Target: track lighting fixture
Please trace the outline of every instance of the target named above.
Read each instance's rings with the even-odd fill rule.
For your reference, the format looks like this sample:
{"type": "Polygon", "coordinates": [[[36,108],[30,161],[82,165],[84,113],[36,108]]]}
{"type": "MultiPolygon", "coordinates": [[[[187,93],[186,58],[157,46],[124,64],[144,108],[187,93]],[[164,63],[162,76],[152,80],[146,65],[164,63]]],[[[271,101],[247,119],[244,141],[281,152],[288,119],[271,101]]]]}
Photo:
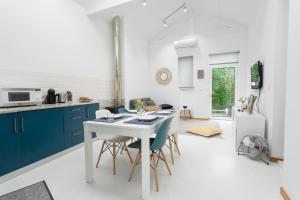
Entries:
{"type": "Polygon", "coordinates": [[[168,22],[169,17],[170,18],[178,12],[182,10],[186,13],[188,10],[186,3],[183,4],[175,10],[162,20],[164,28],[165,27],[169,26],[168,25],[167,20],[168,22]]]}

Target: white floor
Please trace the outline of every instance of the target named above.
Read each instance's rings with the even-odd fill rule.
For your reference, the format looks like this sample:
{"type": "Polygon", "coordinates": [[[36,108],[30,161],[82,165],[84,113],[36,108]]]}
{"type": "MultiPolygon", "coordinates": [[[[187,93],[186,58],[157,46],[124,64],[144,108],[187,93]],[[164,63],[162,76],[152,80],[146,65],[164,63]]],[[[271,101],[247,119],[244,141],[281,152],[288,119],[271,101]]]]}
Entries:
{"type": "MultiPolygon", "coordinates": [[[[180,130],[183,134],[179,136],[180,146],[182,152],[181,156],[176,155],[175,165],[171,168],[173,175],[169,176],[165,168],[161,163],[159,167],[160,189],[159,193],[155,192],[154,182],[152,177],[151,199],[173,199],[232,200],[281,200],[279,193],[281,171],[281,167],[277,164],[272,164],[268,166],[262,162],[254,161],[242,156],[237,156],[234,149],[232,123],[229,121],[220,121],[219,123],[224,132],[222,135],[211,138],[205,138],[184,133],[185,128],[195,125],[218,125],[217,121],[204,122],[193,120],[186,120],[180,122],[180,130]]],[[[60,158],[41,166],[0,185],[0,196],[4,194],[37,182],[42,180],[46,181],[53,195],[55,200],[71,200],[87,199],[92,200],[107,199],[111,200],[116,199],[141,199],[141,193],[140,166],[138,167],[132,182],[127,182],[130,168],[130,164],[125,153],[118,158],[117,165],[117,176],[112,176],[112,162],[111,158],[108,154],[104,156],[100,168],[95,170],[95,183],[90,185],[85,183],[84,168],[84,153],[82,148],[60,158]]],[[[94,152],[98,152],[100,147],[100,142],[94,142],[94,152]]],[[[131,151],[133,155],[137,152],[131,151]]]]}

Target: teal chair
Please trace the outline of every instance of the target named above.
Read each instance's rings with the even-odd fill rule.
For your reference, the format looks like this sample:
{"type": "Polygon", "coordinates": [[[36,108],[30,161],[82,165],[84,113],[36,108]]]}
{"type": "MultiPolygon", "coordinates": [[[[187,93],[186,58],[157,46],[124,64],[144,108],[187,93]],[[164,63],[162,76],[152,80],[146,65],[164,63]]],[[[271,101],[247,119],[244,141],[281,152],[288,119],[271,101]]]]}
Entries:
{"type": "Polygon", "coordinates": [[[118,108],[118,113],[127,113],[128,112],[126,108],[118,108]]]}
{"type": "MultiPolygon", "coordinates": [[[[161,124],[160,124],[156,130],[156,137],[154,138],[150,138],[151,161],[150,164],[154,172],[156,185],[156,191],[159,192],[158,176],[157,169],[157,165],[159,160],[165,161],[164,162],[170,176],[172,175],[171,171],[167,162],[165,154],[162,148],[164,147],[168,138],[168,134],[170,129],[170,125],[172,121],[173,118],[170,118],[166,120],[161,124]]],[[[139,164],[139,163],[141,159],[141,140],[139,140],[129,145],[128,147],[137,149],[139,150],[137,156],[135,160],[132,164],[131,173],[130,171],[129,181],[128,179],[129,183],[131,180],[137,164],[139,164]]]]}

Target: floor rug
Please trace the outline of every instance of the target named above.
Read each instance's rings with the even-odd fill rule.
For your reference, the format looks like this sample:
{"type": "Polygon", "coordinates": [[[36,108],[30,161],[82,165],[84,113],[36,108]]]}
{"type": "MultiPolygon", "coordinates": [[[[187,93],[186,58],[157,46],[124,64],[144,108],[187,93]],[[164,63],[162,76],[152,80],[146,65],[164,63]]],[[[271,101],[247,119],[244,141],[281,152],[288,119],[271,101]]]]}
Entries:
{"type": "Polygon", "coordinates": [[[0,200],[54,200],[45,181],[42,181],[40,182],[26,187],[9,193],[2,196],[0,196],[0,200]]]}
{"type": "Polygon", "coordinates": [[[223,133],[222,132],[222,130],[220,128],[204,126],[195,126],[197,127],[192,127],[188,129],[187,130],[188,133],[191,133],[196,135],[200,135],[205,137],[209,137],[223,133]]]}

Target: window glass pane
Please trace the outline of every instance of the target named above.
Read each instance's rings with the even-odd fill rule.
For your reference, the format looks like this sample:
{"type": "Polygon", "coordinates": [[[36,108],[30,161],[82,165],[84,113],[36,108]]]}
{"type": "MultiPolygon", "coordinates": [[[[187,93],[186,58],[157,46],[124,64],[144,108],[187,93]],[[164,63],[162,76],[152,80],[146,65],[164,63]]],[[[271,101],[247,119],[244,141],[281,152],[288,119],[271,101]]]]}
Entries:
{"type": "Polygon", "coordinates": [[[179,71],[178,75],[179,79],[179,87],[182,88],[188,88],[193,87],[193,57],[191,56],[189,57],[179,57],[178,61],[179,67],[179,71]]]}

